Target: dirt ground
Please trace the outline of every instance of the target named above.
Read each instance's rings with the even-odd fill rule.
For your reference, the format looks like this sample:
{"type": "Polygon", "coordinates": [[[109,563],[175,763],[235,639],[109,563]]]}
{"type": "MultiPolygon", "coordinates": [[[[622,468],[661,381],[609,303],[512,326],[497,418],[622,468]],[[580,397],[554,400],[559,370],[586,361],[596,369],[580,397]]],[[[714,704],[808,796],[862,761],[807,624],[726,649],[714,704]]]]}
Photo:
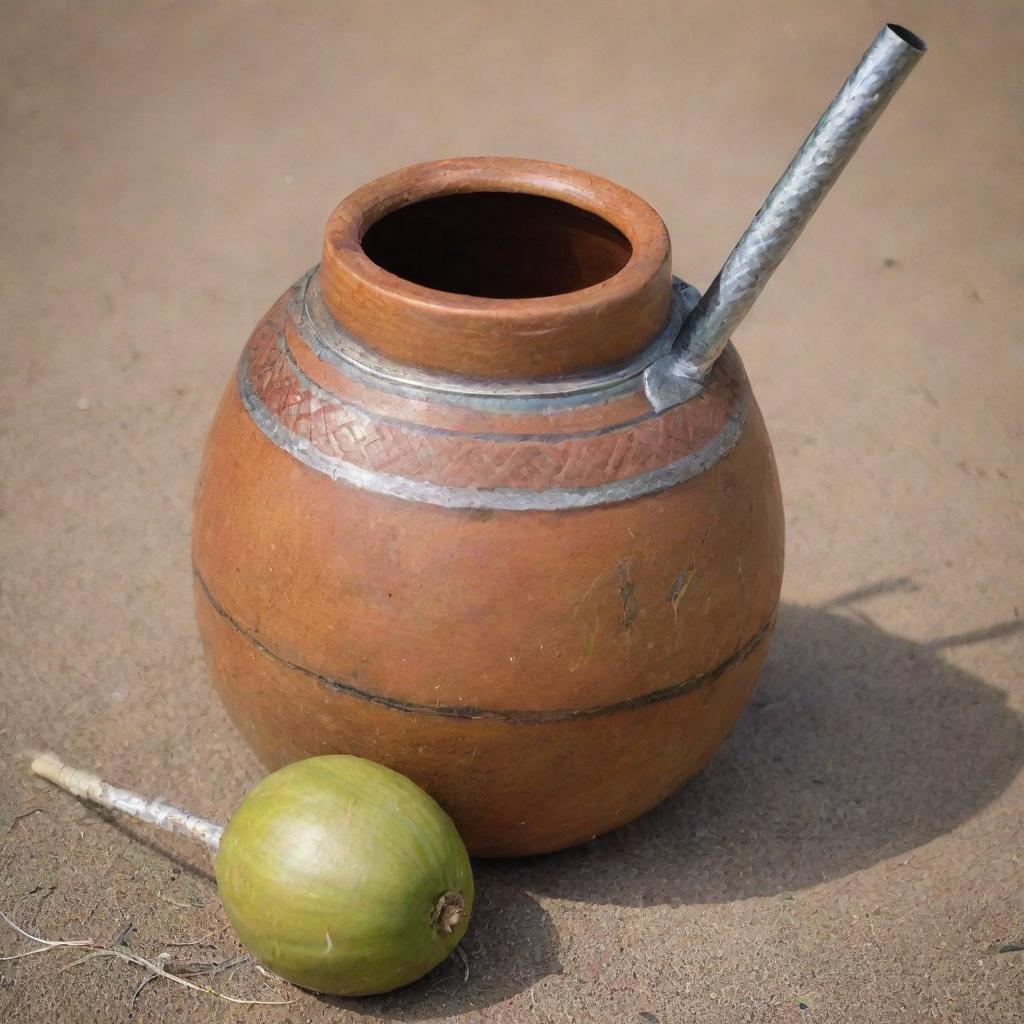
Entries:
{"type": "MultiPolygon", "coordinates": [[[[479,906],[464,952],[408,991],[364,1001],[320,1000],[265,978],[246,962],[209,980],[235,996],[294,999],[286,1006],[237,1006],[157,980],[132,997],[143,971],[100,958],[64,971],[71,949],[0,964],[0,1021],[160,1021],[771,1022],[1024,1020],[1024,630],[1024,485],[1023,6],[1017,2],[542,3],[239,3],[4,3],[0,50],[3,109],[0,202],[3,373],[0,377],[0,615],[3,685],[0,709],[0,911],[45,938],[124,939],[137,954],[216,963],[238,954],[201,851],[109,818],[26,778],[25,749],[50,746],[68,758],[223,819],[261,773],[209,690],[192,615],[188,545],[191,495],[204,432],[248,330],[273,299],[317,259],[321,226],[334,203],[361,183],[410,162],[450,155],[515,154],[573,163],[623,183],[651,201],[671,227],[677,272],[704,286],[818,114],[886,16],[919,31],[932,47],[736,337],[774,438],[788,510],[788,563],[778,635],[753,706],[702,777],[645,819],[580,849],[531,861],[478,864],[479,906]]],[[[0,956],[32,948],[0,921],[0,956]]]]}

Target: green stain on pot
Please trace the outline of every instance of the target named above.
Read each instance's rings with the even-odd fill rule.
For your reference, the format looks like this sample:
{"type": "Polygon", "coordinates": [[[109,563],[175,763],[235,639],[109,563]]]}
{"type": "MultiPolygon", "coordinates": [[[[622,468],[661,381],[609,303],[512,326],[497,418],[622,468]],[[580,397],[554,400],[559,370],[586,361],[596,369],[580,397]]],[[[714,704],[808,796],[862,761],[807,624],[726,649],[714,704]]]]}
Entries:
{"type": "Polygon", "coordinates": [[[330,755],[297,762],[270,775],[252,790],[226,828],[216,859],[216,873],[221,899],[240,940],[266,966],[291,982],[319,992],[351,996],[386,992],[416,980],[442,961],[464,935],[472,908],[473,880],[466,849],[448,815],[421,789],[399,773],[355,756],[330,755]]]}

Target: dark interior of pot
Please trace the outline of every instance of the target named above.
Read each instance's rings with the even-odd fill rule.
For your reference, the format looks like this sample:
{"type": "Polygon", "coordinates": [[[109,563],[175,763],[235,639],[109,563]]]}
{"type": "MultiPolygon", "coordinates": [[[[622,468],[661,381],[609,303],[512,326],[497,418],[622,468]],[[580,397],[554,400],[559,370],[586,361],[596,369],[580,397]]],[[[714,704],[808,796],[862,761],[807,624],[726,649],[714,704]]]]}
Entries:
{"type": "Polygon", "coordinates": [[[363,251],[378,266],[409,281],[436,290],[465,295],[501,299],[535,298],[572,292],[598,284],[620,272],[632,255],[631,243],[622,232],[595,214],[549,197],[510,192],[476,192],[441,196],[401,207],[371,225],[362,238],[363,251]]]}

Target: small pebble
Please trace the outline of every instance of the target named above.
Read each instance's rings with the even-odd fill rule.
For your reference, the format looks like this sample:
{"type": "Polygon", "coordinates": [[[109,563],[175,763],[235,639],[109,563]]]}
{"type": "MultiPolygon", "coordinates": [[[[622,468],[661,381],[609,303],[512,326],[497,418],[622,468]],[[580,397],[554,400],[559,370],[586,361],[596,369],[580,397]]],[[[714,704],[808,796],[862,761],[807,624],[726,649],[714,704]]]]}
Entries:
{"type": "Polygon", "coordinates": [[[89,398],[84,396],[79,398],[76,403],[78,410],[85,411],[89,409],[91,405],[91,402],[89,398]]]}

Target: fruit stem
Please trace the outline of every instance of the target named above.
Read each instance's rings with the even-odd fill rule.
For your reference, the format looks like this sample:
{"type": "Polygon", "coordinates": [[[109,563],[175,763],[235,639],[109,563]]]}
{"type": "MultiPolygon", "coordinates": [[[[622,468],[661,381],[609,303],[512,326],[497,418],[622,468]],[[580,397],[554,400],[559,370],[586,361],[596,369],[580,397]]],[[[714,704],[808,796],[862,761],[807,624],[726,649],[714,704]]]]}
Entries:
{"type": "Polygon", "coordinates": [[[69,767],[53,753],[44,753],[35,757],[31,763],[32,772],[79,798],[89,800],[102,806],[119,811],[139,820],[154,824],[168,831],[176,831],[201,840],[212,850],[217,851],[224,827],[189,813],[168,803],[161,798],[150,799],[126,789],[113,786],[88,771],[69,767]]]}
{"type": "Polygon", "coordinates": [[[431,919],[435,929],[439,934],[448,935],[452,933],[464,916],[465,908],[465,901],[461,893],[454,891],[447,891],[438,898],[433,910],[431,919]]]}

